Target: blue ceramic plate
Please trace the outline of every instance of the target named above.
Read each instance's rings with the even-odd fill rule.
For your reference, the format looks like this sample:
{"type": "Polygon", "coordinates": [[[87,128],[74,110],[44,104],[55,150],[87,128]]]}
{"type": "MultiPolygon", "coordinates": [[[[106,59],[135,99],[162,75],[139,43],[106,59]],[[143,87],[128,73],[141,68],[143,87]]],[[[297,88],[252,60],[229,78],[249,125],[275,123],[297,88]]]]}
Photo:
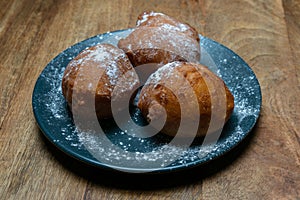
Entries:
{"type": "MultiPolygon", "coordinates": [[[[142,160],[155,162],[161,155],[157,154],[143,156],[143,152],[148,152],[159,147],[164,143],[168,143],[171,139],[162,134],[158,134],[154,137],[145,139],[132,137],[126,134],[126,130],[120,130],[112,121],[107,120],[102,123],[102,127],[108,138],[113,144],[118,145],[126,152],[131,152],[130,156],[124,157],[110,148],[102,146],[101,139],[97,138],[97,135],[92,136],[88,136],[77,131],[73,123],[70,111],[68,109],[61,90],[61,81],[66,66],[79,52],[88,47],[101,43],[109,43],[116,45],[119,39],[129,34],[132,30],[128,29],[99,35],[78,43],[62,52],[50,62],[42,72],[37,81],[33,92],[32,101],[33,109],[36,120],[41,130],[48,140],[63,152],[70,156],[83,162],[104,169],[116,169],[129,172],[143,172],[143,167],[134,165],[142,160]],[[90,148],[100,152],[102,159],[95,158],[89,149],[90,148]],[[85,142],[88,140],[94,147],[86,147],[85,142]],[[133,164],[128,166],[128,161],[133,164]]],[[[153,169],[145,167],[146,171],[154,171],[161,173],[186,169],[207,163],[212,160],[216,159],[233,149],[238,144],[244,140],[254,126],[259,116],[261,105],[261,92],[259,83],[255,75],[249,66],[237,55],[232,51],[224,46],[208,38],[200,36],[202,57],[200,62],[205,65],[222,78],[232,93],[235,99],[235,106],[233,114],[225,126],[219,139],[216,144],[207,148],[196,141],[187,149],[183,152],[179,149],[174,148],[166,153],[172,155],[177,154],[176,159],[166,165],[153,169]]],[[[138,109],[132,107],[131,112],[136,123],[143,123],[143,119],[138,109]]]]}

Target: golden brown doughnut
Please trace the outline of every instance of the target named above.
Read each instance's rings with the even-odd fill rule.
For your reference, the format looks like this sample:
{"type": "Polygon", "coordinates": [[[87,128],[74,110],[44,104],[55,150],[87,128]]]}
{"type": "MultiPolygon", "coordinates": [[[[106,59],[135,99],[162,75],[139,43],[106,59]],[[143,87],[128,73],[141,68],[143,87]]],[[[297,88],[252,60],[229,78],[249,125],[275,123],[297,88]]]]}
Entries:
{"type": "Polygon", "coordinates": [[[174,61],[200,62],[200,50],[199,37],[197,32],[194,28],[187,24],[179,22],[179,21],[171,17],[161,13],[151,12],[144,12],[138,17],[136,29],[125,38],[120,40],[118,44],[119,48],[123,49],[128,56],[134,66],[136,66],[151,63],[165,64],[174,61]]]}
{"type": "MultiPolygon", "coordinates": [[[[153,120],[161,120],[163,113],[161,109],[161,105],[165,109],[167,116],[166,122],[161,132],[171,136],[175,136],[177,132],[180,122],[182,116],[186,117],[188,123],[197,123],[198,128],[197,132],[197,136],[203,136],[207,133],[211,133],[216,131],[223,127],[224,123],[229,119],[234,107],[234,100],[232,95],[223,81],[206,67],[200,64],[181,62],[173,62],[163,66],[150,76],[141,91],[138,103],[138,106],[144,116],[149,122],[153,120]],[[180,102],[185,108],[181,114],[180,102]],[[198,103],[199,109],[195,109],[194,105],[198,105],[192,103],[198,103]],[[212,117],[212,110],[213,112],[214,121],[210,124],[212,117]],[[194,121],[198,118],[201,121],[194,121]],[[189,91],[194,95],[190,95],[189,91]],[[180,101],[176,98],[179,97],[180,101]]],[[[196,134],[187,132],[184,136],[192,136],[189,134],[196,134]]]]}
{"type": "Polygon", "coordinates": [[[111,101],[115,99],[120,100],[125,99],[126,95],[132,94],[133,92],[139,84],[138,77],[125,53],[120,49],[109,44],[98,44],[98,45],[90,47],[84,50],[71,61],[66,68],[62,80],[62,92],[70,108],[72,108],[73,113],[78,112],[88,119],[95,113],[89,113],[87,106],[88,103],[95,103],[95,110],[98,118],[100,119],[112,117],[111,106],[111,101]],[[113,91],[118,86],[117,92],[113,91]]]}

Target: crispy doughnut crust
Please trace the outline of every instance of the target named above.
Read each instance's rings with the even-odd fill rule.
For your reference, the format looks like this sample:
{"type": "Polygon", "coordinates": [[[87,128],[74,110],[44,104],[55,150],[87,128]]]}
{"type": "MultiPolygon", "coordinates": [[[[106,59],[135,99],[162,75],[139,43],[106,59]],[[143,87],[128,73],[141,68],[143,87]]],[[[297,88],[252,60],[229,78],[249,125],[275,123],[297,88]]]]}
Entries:
{"type": "Polygon", "coordinates": [[[77,55],[67,66],[64,73],[62,81],[62,92],[68,104],[72,111],[83,115],[87,119],[91,118],[94,113],[90,113],[86,107],[88,103],[95,103],[95,108],[96,114],[99,119],[108,118],[112,117],[111,106],[111,102],[114,97],[121,101],[127,94],[132,94],[139,84],[138,77],[125,53],[120,49],[109,44],[98,44],[98,45],[87,48],[77,55]],[[118,84],[118,91],[113,93],[114,89],[118,84]]]}
{"type": "MultiPolygon", "coordinates": [[[[198,125],[197,136],[204,136],[220,129],[229,118],[234,108],[234,100],[233,96],[223,81],[206,67],[200,64],[181,62],[174,62],[163,66],[153,74],[149,78],[142,89],[138,103],[138,106],[145,118],[149,121],[162,119],[162,112],[160,109],[160,105],[165,109],[167,116],[166,122],[161,132],[171,136],[175,136],[177,132],[183,113],[190,123],[197,123],[198,125]],[[193,103],[197,102],[199,106],[199,111],[193,107],[193,103]],[[192,90],[195,96],[189,96],[188,90],[192,90]],[[181,111],[180,103],[185,106],[185,110],[181,111]],[[185,87],[186,81],[187,81],[191,88],[185,87]],[[196,117],[200,118],[200,121],[195,121],[196,117]],[[213,121],[211,124],[212,114],[213,110],[213,121]],[[180,102],[177,97],[181,97],[180,102]]],[[[188,137],[196,133],[187,133],[184,136],[188,137]]]]}
{"type": "Polygon", "coordinates": [[[170,62],[177,61],[200,62],[200,51],[199,36],[197,32],[194,28],[171,17],[161,13],[149,12],[145,12],[140,14],[137,21],[137,25],[133,32],[125,38],[120,40],[118,44],[118,47],[124,50],[132,62],[133,66],[137,66],[150,63],[166,64],[170,62]]]}

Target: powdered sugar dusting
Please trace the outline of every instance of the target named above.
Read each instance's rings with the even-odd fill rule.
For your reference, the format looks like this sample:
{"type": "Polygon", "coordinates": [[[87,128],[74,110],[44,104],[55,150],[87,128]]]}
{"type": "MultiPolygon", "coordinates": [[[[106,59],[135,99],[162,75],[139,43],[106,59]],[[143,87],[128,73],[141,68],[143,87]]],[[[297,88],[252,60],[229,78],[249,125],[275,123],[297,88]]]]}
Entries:
{"type": "Polygon", "coordinates": [[[149,62],[158,62],[165,63],[177,60],[185,60],[190,62],[194,62],[198,63],[200,59],[200,50],[199,39],[198,34],[195,29],[186,24],[182,23],[171,17],[160,13],[150,12],[146,12],[139,16],[137,23],[137,26],[129,36],[119,42],[118,46],[122,49],[127,53],[135,55],[135,54],[140,55],[147,53],[147,58],[144,58],[144,56],[133,56],[133,62],[135,66],[137,62],[138,63],[143,63],[145,59],[149,62]],[[160,60],[156,58],[161,56],[161,54],[166,55],[164,59],[160,60]]]}
{"type": "Polygon", "coordinates": [[[132,51],[138,51],[144,49],[154,49],[161,50],[172,53],[173,55],[182,57],[188,61],[193,62],[199,62],[200,58],[200,46],[198,42],[194,38],[188,37],[184,34],[180,33],[173,26],[163,25],[166,27],[140,27],[131,34],[126,38],[124,40],[123,44],[126,44],[126,46],[120,48],[129,49],[132,51]]]}
{"type": "Polygon", "coordinates": [[[172,30],[183,32],[187,31],[189,28],[187,25],[183,24],[178,24],[178,26],[173,26],[169,24],[163,24],[161,27],[167,30],[171,30],[172,32],[172,30]]]}
{"type": "Polygon", "coordinates": [[[144,27],[157,27],[164,28],[168,30],[175,30],[181,33],[185,33],[187,37],[189,37],[193,38],[197,40],[198,35],[195,29],[194,29],[190,26],[177,20],[176,19],[162,13],[157,13],[152,11],[150,12],[146,12],[140,15],[137,21],[137,28],[144,27]]]}
{"type": "MultiPolygon", "coordinates": [[[[69,65],[72,69],[68,71],[67,69],[67,72],[65,76],[67,78],[69,77],[69,73],[73,70],[73,71],[77,71],[79,67],[86,66],[86,65],[91,67],[89,68],[90,69],[81,69],[84,70],[92,70],[91,68],[92,67],[96,67],[101,68],[106,71],[106,75],[109,77],[110,85],[115,85],[117,81],[117,78],[123,73],[120,71],[120,67],[117,62],[121,59],[127,59],[129,63],[129,61],[124,52],[121,50],[112,46],[104,44],[105,45],[99,45],[91,47],[93,48],[88,48],[86,49],[80,53],[80,57],[77,59],[72,60],[69,65]]],[[[111,87],[107,87],[108,89],[111,87]]],[[[80,73],[83,74],[85,73],[80,73]]]]}
{"type": "Polygon", "coordinates": [[[151,11],[150,13],[146,13],[142,15],[142,19],[138,20],[137,22],[137,26],[138,26],[145,22],[149,19],[149,17],[157,16],[161,15],[160,16],[164,15],[162,13],[158,13],[151,11]]]}
{"type": "Polygon", "coordinates": [[[169,63],[158,69],[155,73],[151,74],[151,75],[145,84],[146,85],[154,84],[154,85],[158,83],[162,80],[164,80],[171,79],[175,74],[173,69],[181,65],[181,62],[171,62],[173,63],[169,63]]]}

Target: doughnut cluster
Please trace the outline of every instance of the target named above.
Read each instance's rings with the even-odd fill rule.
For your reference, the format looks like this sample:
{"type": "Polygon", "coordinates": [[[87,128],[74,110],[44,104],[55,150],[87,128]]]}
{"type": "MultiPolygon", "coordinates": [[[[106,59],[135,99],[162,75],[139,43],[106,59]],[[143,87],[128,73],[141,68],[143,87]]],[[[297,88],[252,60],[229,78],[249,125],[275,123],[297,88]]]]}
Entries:
{"type": "MultiPolygon", "coordinates": [[[[118,110],[128,109],[128,105],[137,93],[141,83],[136,69],[143,65],[142,70],[154,65],[153,73],[148,77],[139,94],[137,106],[141,111],[144,117],[150,122],[166,120],[161,132],[171,136],[175,136],[181,123],[185,122],[185,126],[198,125],[196,136],[203,136],[221,129],[229,118],[234,108],[234,101],[233,96],[223,81],[206,67],[200,64],[200,42],[199,35],[195,29],[189,25],[164,14],[151,11],[139,14],[135,29],[127,37],[119,40],[117,47],[109,44],[100,44],[88,48],[79,53],[68,65],[65,70],[62,81],[62,92],[72,112],[81,114],[87,120],[96,113],[97,119],[113,118],[112,101],[126,102],[119,105],[118,110]],[[87,108],[92,98],[95,108],[93,113],[87,108]],[[128,96],[132,97],[128,103],[128,96]]],[[[193,136],[186,132],[184,136],[193,136]]]]}

